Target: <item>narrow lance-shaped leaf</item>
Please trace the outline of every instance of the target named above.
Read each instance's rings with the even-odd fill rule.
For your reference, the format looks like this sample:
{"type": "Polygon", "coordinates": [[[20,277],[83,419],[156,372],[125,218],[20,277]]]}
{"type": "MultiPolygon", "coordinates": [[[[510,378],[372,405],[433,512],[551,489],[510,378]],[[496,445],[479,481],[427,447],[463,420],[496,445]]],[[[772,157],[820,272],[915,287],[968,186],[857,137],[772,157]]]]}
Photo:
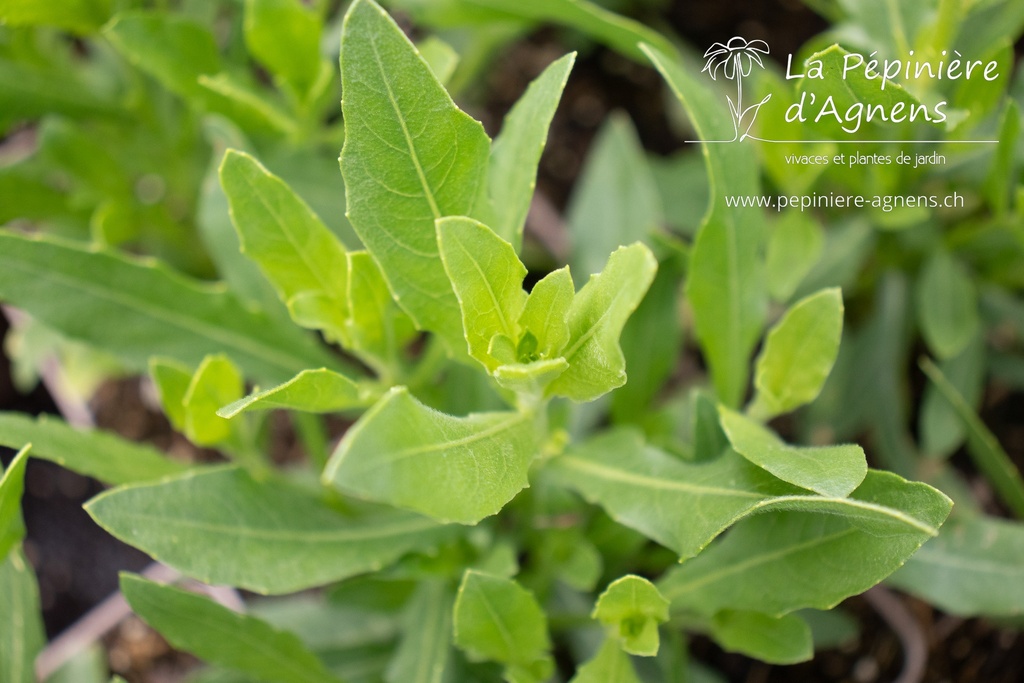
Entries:
{"type": "Polygon", "coordinates": [[[436,226],[438,249],[447,274],[459,303],[469,354],[491,371],[500,364],[488,354],[491,340],[495,335],[502,335],[518,343],[519,335],[517,322],[527,297],[521,285],[527,272],[511,245],[486,226],[471,219],[460,217],[439,219],[436,226]]]}
{"type": "Polygon", "coordinates": [[[951,520],[942,530],[938,538],[932,540],[908,560],[904,566],[889,578],[888,583],[924,599],[949,613],[967,617],[983,615],[1016,617],[1024,614],[1024,527],[1021,523],[988,517],[971,517],[951,520]]]}
{"type": "Polygon", "coordinates": [[[568,317],[575,294],[572,278],[568,267],[563,267],[548,274],[534,285],[526,301],[518,322],[523,333],[529,332],[537,342],[536,355],[542,359],[550,359],[559,356],[570,339],[568,317]]]}
{"type": "Polygon", "coordinates": [[[633,430],[620,429],[585,443],[554,459],[546,468],[558,483],[579,491],[586,499],[601,505],[617,521],[640,532],[677,552],[682,559],[693,557],[727,527],[751,513],[785,509],[813,512],[844,519],[844,523],[891,535],[902,535],[916,540],[916,546],[936,533],[951,504],[945,496],[926,485],[908,483],[898,477],[890,481],[884,473],[874,473],[848,498],[817,496],[781,481],[729,450],[710,463],[688,464],[646,444],[633,430]],[[895,499],[892,504],[874,500],[875,488],[868,483],[885,478],[885,495],[903,494],[905,502],[895,499]]]}
{"type": "Polygon", "coordinates": [[[494,231],[518,251],[521,245],[523,229],[536,184],[537,167],[548,137],[548,131],[563,90],[575,61],[575,52],[563,57],[549,65],[542,74],[533,81],[506,117],[499,135],[495,138],[491,153],[488,179],[489,193],[495,216],[494,231]]]}
{"type": "Polygon", "coordinates": [[[592,400],[625,383],[625,362],[618,340],[622,329],[630,315],[639,304],[655,276],[657,264],[649,249],[641,244],[637,243],[626,247],[621,247],[611,254],[603,271],[592,278],[574,297],[568,313],[570,338],[566,347],[560,354],[570,365],[550,386],[547,393],[567,397],[580,402],[592,400]]]}
{"type": "Polygon", "coordinates": [[[185,471],[188,465],[171,460],[155,449],[127,441],[111,433],[95,430],[78,430],[56,418],[44,415],[35,418],[19,413],[0,413],[0,445],[16,448],[32,442],[32,457],[49,460],[80,474],[93,477],[111,486],[157,479],[185,471]]]}
{"type": "Polygon", "coordinates": [[[299,0],[245,0],[244,39],[249,52],[275,75],[289,84],[303,97],[315,81],[320,69],[320,39],[323,26],[317,10],[303,5],[299,0]]]}
{"type": "Polygon", "coordinates": [[[0,231],[0,298],[23,309],[65,335],[103,348],[129,365],[143,370],[153,354],[167,356],[195,367],[210,353],[227,353],[250,376],[266,381],[283,381],[304,368],[324,366],[342,369],[339,362],[307,335],[292,327],[274,325],[266,316],[247,309],[222,288],[192,281],[156,262],[136,260],[112,253],[93,251],[52,239],[32,238],[0,231]]]}
{"type": "Polygon", "coordinates": [[[324,472],[324,481],[342,490],[362,497],[421,512],[439,520],[474,524],[484,517],[497,513],[511,498],[528,485],[527,468],[538,451],[539,434],[538,417],[524,412],[497,412],[472,414],[463,418],[446,415],[421,404],[403,387],[395,387],[359,419],[345,435],[324,472]]]}
{"type": "Polygon", "coordinates": [[[346,340],[344,320],[347,309],[347,265],[346,250],[340,241],[299,196],[283,180],[267,171],[256,159],[243,152],[228,149],[220,166],[220,179],[230,205],[231,218],[240,239],[243,252],[253,260],[276,289],[282,301],[287,303],[298,295],[317,294],[329,302],[323,309],[329,316],[324,319],[298,319],[299,324],[308,324],[325,331],[335,339],[346,340]]]}
{"type": "Polygon", "coordinates": [[[840,506],[808,506],[802,509],[781,509],[743,519],[723,540],[668,573],[657,585],[675,610],[686,610],[711,615],[723,609],[751,610],[777,616],[802,608],[830,609],[845,598],[862,592],[894,572],[924,543],[935,536],[952,505],[947,497],[927,485],[909,482],[891,473],[872,470],[848,501],[849,505],[872,509],[877,515],[851,515],[840,506]]]}
{"type": "Polygon", "coordinates": [[[245,471],[235,468],[216,468],[154,483],[120,488],[101,495],[86,504],[86,509],[105,530],[186,574],[208,583],[233,585],[260,593],[289,593],[383,567],[408,552],[433,547],[452,532],[422,517],[392,510],[375,510],[355,515],[343,515],[305,491],[278,480],[257,481],[245,471]]]}
{"type": "Polygon", "coordinates": [[[774,664],[792,664],[810,660],[814,653],[811,630],[806,622],[794,613],[776,617],[757,612],[737,610],[724,610],[713,617],[710,624],[710,636],[728,652],[738,652],[774,664]]]}
{"type": "Polygon", "coordinates": [[[21,501],[24,488],[24,479],[30,446],[25,446],[15,456],[6,471],[2,471],[0,478],[0,562],[4,562],[7,558],[10,551],[18,545],[24,537],[26,531],[21,512],[21,501]]]}
{"type": "Polygon", "coordinates": [[[922,334],[930,349],[940,358],[950,358],[963,350],[975,334],[980,324],[978,314],[977,293],[973,282],[964,269],[951,255],[939,249],[928,261],[921,272],[917,284],[917,312],[922,334]]]}
{"type": "Polygon", "coordinates": [[[647,579],[629,574],[611,583],[598,599],[592,616],[611,628],[614,635],[620,639],[624,650],[631,654],[642,656],[656,656],[659,646],[658,625],[669,620],[669,603],[647,579]]]}
{"type": "Polygon", "coordinates": [[[766,257],[766,284],[773,298],[780,302],[788,301],[802,281],[821,256],[824,245],[824,231],[813,215],[795,210],[791,210],[782,214],[777,221],[768,242],[766,257]]]}
{"type": "MultiPolygon", "coordinates": [[[[749,356],[761,332],[766,306],[763,265],[758,253],[762,240],[761,217],[757,209],[730,207],[724,202],[727,195],[756,195],[760,193],[756,170],[757,166],[751,146],[738,144],[706,144],[703,149],[710,183],[710,204],[691,253],[686,295],[691,304],[697,336],[709,365],[719,400],[728,407],[737,407],[746,388],[749,356]]],[[[642,49],[661,73],[685,108],[700,139],[713,142],[733,140],[738,132],[728,123],[732,118],[722,107],[718,95],[700,84],[666,53],[642,44],[642,49]]]]}
{"type": "Polygon", "coordinates": [[[397,300],[419,326],[443,336],[452,352],[462,355],[461,319],[458,304],[438,255],[434,221],[445,216],[471,216],[485,178],[490,144],[482,126],[458,109],[395,22],[372,0],[356,0],[347,12],[342,30],[341,65],[344,116],[346,135],[341,157],[349,219],[359,236],[379,264],[397,300]]]}
{"type": "Polygon", "coordinates": [[[403,617],[403,636],[387,669],[386,680],[390,683],[443,683],[451,656],[454,597],[450,588],[442,581],[429,581],[421,584],[412,598],[403,617]]]}
{"type": "Polygon", "coordinates": [[[572,246],[570,264],[576,283],[583,284],[591,273],[597,273],[610,253],[619,247],[638,241],[645,241],[663,222],[661,203],[653,175],[633,124],[625,114],[616,111],[599,131],[589,153],[567,211],[567,224],[572,246]]]}
{"type": "Polygon", "coordinates": [[[519,683],[540,683],[547,680],[553,671],[553,662],[550,656],[551,643],[548,633],[546,616],[534,596],[511,579],[467,569],[460,586],[454,608],[455,643],[473,658],[492,660],[506,665],[507,677],[519,683]]]}
{"type": "Polygon", "coordinates": [[[226,666],[264,680],[279,683],[340,683],[327,670],[322,662],[291,633],[277,630],[258,618],[237,613],[205,597],[179,589],[157,584],[132,574],[122,574],[120,582],[121,590],[133,611],[168,640],[174,647],[195,654],[207,662],[226,666]]]}
{"type": "Polygon", "coordinates": [[[0,621],[0,679],[7,683],[36,683],[34,662],[46,643],[41,616],[38,584],[30,565],[19,547],[8,554],[5,560],[0,561],[0,614],[5,615],[0,621]]]}
{"type": "Polygon", "coordinates": [[[244,381],[238,369],[226,356],[207,356],[195,372],[182,400],[185,422],[185,432],[189,439],[198,445],[210,446],[222,443],[230,439],[235,432],[232,424],[217,414],[219,408],[240,398],[244,390],[244,381]]]}
{"type": "Polygon", "coordinates": [[[219,408],[216,412],[221,418],[232,418],[242,413],[263,410],[281,409],[317,413],[335,412],[365,406],[372,402],[374,395],[373,388],[355,383],[346,376],[327,369],[322,368],[315,370],[305,370],[287,382],[269,389],[255,392],[239,400],[219,408]]]}
{"type": "Polygon", "coordinates": [[[850,494],[863,480],[867,472],[866,457],[862,448],[856,444],[813,447],[796,447],[785,443],[767,428],[753,420],[721,406],[719,410],[722,427],[735,450],[751,462],[765,469],[781,479],[790,483],[826,496],[842,498],[850,494]]]}

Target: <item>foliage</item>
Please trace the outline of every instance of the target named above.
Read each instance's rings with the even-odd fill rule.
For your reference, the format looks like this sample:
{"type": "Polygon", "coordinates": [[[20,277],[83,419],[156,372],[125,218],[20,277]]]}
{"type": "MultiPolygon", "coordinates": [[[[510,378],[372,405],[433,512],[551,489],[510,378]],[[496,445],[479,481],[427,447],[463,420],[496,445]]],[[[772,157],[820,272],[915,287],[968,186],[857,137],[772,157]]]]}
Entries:
{"type": "MultiPolygon", "coordinates": [[[[23,683],[43,642],[19,505],[28,457],[49,459],[113,486],[85,506],[105,530],[193,579],[269,595],[240,615],[197,595],[124,574],[121,587],[133,610],[174,644],[208,663],[193,681],[618,682],[687,680],[686,632],[706,634],[725,649],[783,665],[814,656],[809,609],[827,610],[885,580],[958,615],[1020,616],[1021,525],[981,513],[946,458],[964,444],[1009,510],[1022,514],[1024,490],[1019,471],[977,414],[987,377],[1024,388],[1023,239],[1019,83],[907,81],[882,90],[867,75],[825,86],[737,62],[727,77],[748,78],[757,116],[734,142],[743,113],[670,38],[584,0],[397,0],[389,4],[463,48],[465,62],[436,35],[415,44],[374,0],[354,0],[337,23],[324,2],[248,0],[140,10],[132,2],[0,3],[0,129],[11,134],[27,124],[37,137],[35,152],[0,167],[0,299],[31,314],[31,330],[111,356],[121,372],[147,371],[170,424],[196,445],[217,449],[228,463],[184,462],[100,431],[81,432],[58,420],[0,414],[0,444],[23,449],[0,479],[0,606],[0,679],[23,683]],[[557,58],[530,84],[494,139],[452,97],[479,76],[479,58],[540,21],[566,26],[658,71],[704,152],[656,161],[643,152],[628,117],[614,115],[599,134],[568,211],[569,265],[539,264],[524,233],[543,148],[577,55],[557,58]],[[912,133],[950,145],[944,168],[832,164],[798,169],[785,159],[807,139],[827,157],[839,153],[835,126],[810,120],[780,127],[781,113],[812,91],[851,106],[951,102],[948,125],[915,124],[912,133]],[[766,211],[734,205],[727,197],[843,193],[883,197],[953,190],[966,196],[964,206],[766,211]],[[281,467],[268,454],[270,410],[290,410],[309,462],[281,467]],[[935,357],[920,364],[930,381],[917,407],[907,386],[915,348],[935,357]],[[341,414],[350,424],[331,449],[324,414],[341,414]],[[700,351],[707,373],[679,373],[681,356],[700,351]],[[1000,142],[979,152],[960,142],[987,135],[1000,142]]],[[[1009,67],[1024,17],[1010,0],[968,8],[936,0],[928,13],[899,7],[900,23],[850,2],[824,3],[834,27],[802,48],[800,60],[836,72],[854,52],[969,51],[1009,67]],[[980,43],[967,27],[986,27],[980,43]]],[[[894,127],[873,120],[851,137],[898,154],[894,127]]]]}

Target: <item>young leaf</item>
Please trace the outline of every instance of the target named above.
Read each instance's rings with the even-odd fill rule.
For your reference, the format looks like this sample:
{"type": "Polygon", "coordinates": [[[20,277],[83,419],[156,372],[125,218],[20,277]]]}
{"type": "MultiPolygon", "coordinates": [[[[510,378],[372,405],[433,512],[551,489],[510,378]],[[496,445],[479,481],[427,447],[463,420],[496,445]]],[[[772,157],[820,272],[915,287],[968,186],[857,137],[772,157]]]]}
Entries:
{"type": "Polygon", "coordinates": [[[620,648],[612,638],[606,638],[596,656],[578,669],[575,676],[571,679],[570,683],[641,683],[628,655],[620,648]]]}
{"type": "Polygon", "coordinates": [[[436,224],[438,249],[445,269],[462,311],[462,322],[469,354],[492,372],[499,363],[488,354],[491,338],[500,334],[512,340],[519,340],[519,335],[516,323],[523,309],[527,296],[522,287],[523,280],[527,272],[511,245],[484,225],[471,219],[460,217],[439,219],[436,224]]]}
{"type": "Polygon", "coordinates": [[[549,360],[539,360],[528,363],[513,363],[500,365],[492,373],[495,380],[502,387],[518,393],[536,396],[542,395],[549,385],[570,367],[564,358],[556,358],[549,360]]]}
{"type": "Polygon", "coordinates": [[[342,30],[341,67],[346,137],[340,158],[350,222],[371,254],[378,261],[396,299],[420,328],[435,332],[445,338],[450,350],[461,355],[463,344],[459,306],[438,255],[434,220],[451,215],[471,216],[488,163],[489,141],[481,125],[458,109],[396,23],[372,0],[356,0],[347,11],[342,30]]]}
{"type": "Polygon", "coordinates": [[[558,357],[571,338],[568,322],[569,313],[575,294],[572,278],[567,266],[551,272],[534,285],[526,301],[518,322],[523,334],[530,333],[537,342],[536,355],[542,359],[550,359],[558,357]]]}
{"type": "Polygon", "coordinates": [[[298,0],[246,0],[245,7],[244,34],[245,42],[250,54],[274,74],[292,86],[300,96],[305,95],[316,80],[320,69],[320,43],[322,22],[316,10],[305,6],[298,0]]]}
{"type": "Polygon", "coordinates": [[[615,113],[597,134],[567,212],[568,229],[573,247],[570,265],[577,284],[582,284],[590,274],[597,273],[609,254],[618,247],[644,240],[662,224],[662,212],[656,184],[634,127],[627,115],[615,113]]]}
{"type": "Polygon", "coordinates": [[[120,13],[102,30],[110,43],[130,62],[155,78],[170,90],[184,97],[203,103],[204,95],[198,81],[199,75],[219,73],[222,69],[220,58],[214,36],[206,27],[185,17],[155,12],[129,11],[120,13]]]}
{"type": "Polygon", "coordinates": [[[991,517],[972,517],[951,520],[942,530],[938,538],[932,540],[908,560],[906,564],[888,579],[888,583],[930,602],[948,613],[966,617],[983,615],[1018,617],[1024,613],[1024,524],[991,517]]]}
{"type": "Polygon", "coordinates": [[[4,562],[11,550],[21,542],[25,535],[25,528],[21,510],[21,501],[24,488],[25,471],[28,459],[28,453],[30,446],[25,446],[15,456],[6,471],[2,471],[0,478],[0,562],[4,562]]]}
{"type": "Polygon", "coordinates": [[[934,535],[949,512],[952,503],[943,494],[921,483],[910,483],[894,474],[872,470],[846,504],[872,514],[864,515],[838,506],[779,509],[769,514],[751,516],[741,521],[724,539],[691,560],[675,568],[659,581],[657,586],[674,607],[710,615],[722,609],[751,610],[777,616],[802,608],[830,609],[845,598],[860,593],[890,575],[934,535]]]}
{"type": "Polygon", "coordinates": [[[347,260],[345,247],[299,196],[279,178],[268,171],[255,159],[244,152],[228,149],[220,168],[221,182],[230,204],[231,217],[241,242],[243,252],[255,261],[285,303],[302,294],[315,293],[324,297],[328,303],[324,308],[331,317],[312,321],[334,339],[346,340],[345,318],[348,306],[347,291],[347,260]]]}
{"type": "Polygon", "coordinates": [[[111,433],[76,429],[58,419],[45,415],[34,418],[24,414],[0,412],[0,445],[16,448],[32,442],[32,457],[51,461],[85,476],[93,477],[111,486],[153,480],[184,472],[188,465],[169,459],[162,453],[148,446],[127,441],[111,433]]]}
{"type": "Polygon", "coordinates": [[[840,289],[834,288],[821,291],[794,304],[785,315],[768,333],[764,347],[757,361],[755,379],[757,393],[751,412],[756,415],[769,417],[790,411],[815,399],[820,392],[835,362],[842,334],[843,306],[840,289]]]}
{"type": "Polygon", "coordinates": [[[814,447],[795,447],[785,443],[766,427],[751,419],[723,407],[719,407],[721,425],[734,449],[748,460],[787,482],[826,496],[844,498],[860,485],[867,473],[867,463],[863,449],[856,444],[814,447]]]}
{"type": "Polygon", "coordinates": [[[322,368],[315,370],[305,370],[287,382],[269,389],[255,392],[246,397],[219,408],[216,412],[219,417],[229,419],[245,412],[280,409],[319,413],[328,413],[366,406],[374,399],[370,389],[354,382],[346,376],[327,369],[322,368]]]}
{"type": "Polygon", "coordinates": [[[568,312],[569,342],[561,354],[570,365],[550,386],[547,393],[567,397],[578,402],[591,401],[626,382],[625,363],[618,341],[622,329],[631,313],[636,309],[654,278],[658,266],[649,249],[640,243],[617,249],[611,254],[603,271],[592,278],[575,296],[568,312]]]}
{"type": "Polygon", "coordinates": [[[551,643],[548,633],[546,616],[534,596],[513,580],[467,569],[460,585],[454,608],[454,638],[457,645],[473,658],[492,660],[506,665],[509,670],[517,671],[516,681],[539,683],[548,679],[554,666],[550,656],[551,643]]]}
{"type": "Polygon", "coordinates": [[[86,504],[87,511],[108,532],[187,574],[208,583],[233,585],[260,593],[287,593],[338,580],[384,566],[410,551],[431,548],[451,532],[421,517],[398,511],[375,511],[352,516],[339,513],[305,491],[274,479],[257,481],[245,471],[230,466],[194,472],[158,483],[124,487],[104,493],[86,504]]]}
{"type": "Polygon", "coordinates": [[[575,52],[563,57],[549,65],[541,75],[534,80],[506,117],[501,131],[493,143],[488,174],[489,194],[496,220],[493,227],[496,234],[511,244],[518,251],[521,245],[523,229],[536,184],[537,167],[548,137],[548,130],[575,59],[575,52]]]}
{"type": "Polygon", "coordinates": [[[527,486],[527,468],[538,451],[538,419],[529,413],[509,412],[476,413],[463,418],[446,415],[421,404],[402,386],[391,390],[348,431],[333,455],[323,475],[324,482],[355,495],[418,511],[439,520],[474,524],[483,518],[496,513],[521,490],[527,486]]]}
{"type": "MultiPolygon", "coordinates": [[[[711,144],[704,147],[710,185],[710,205],[691,252],[686,295],[692,307],[696,334],[709,365],[719,400],[728,407],[737,407],[746,388],[749,356],[761,332],[766,306],[763,266],[759,253],[762,240],[761,216],[757,210],[726,206],[725,195],[756,195],[760,193],[756,169],[757,164],[750,146],[737,144],[711,144]]],[[[700,138],[709,141],[727,141],[740,134],[729,123],[731,117],[722,107],[717,95],[700,84],[667,53],[643,44],[642,49],[661,73],[685,108],[700,138]]]]}
{"type": "Polygon", "coordinates": [[[977,293],[973,282],[962,266],[945,250],[937,250],[922,269],[917,282],[917,311],[923,337],[934,354],[941,359],[949,358],[962,351],[979,329],[977,293]]]}
{"type": "Polygon", "coordinates": [[[440,581],[429,581],[421,584],[412,598],[404,614],[403,636],[387,668],[386,679],[389,683],[443,683],[451,657],[453,608],[454,600],[450,588],[440,581]]]}
{"type": "Polygon", "coordinates": [[[818,222],[809,214],[791,209],[780,216],[769,238],[766,257],[766,283],[773,300],[780,302],[786,302],[791,298],[802,281],[820,257],[824,244],[824,232],[818,222]]]}
{"type": "Polygon", "coordinates": [[[810,660],[814,653],[811,630],[806,622],[797,615],[792,614],[776,617],[757,612],[730,610],[724,610],[713,616],[710,626],[712,637],[725,651],[741,653],[774,664],[792,664],[810,660]]]}
{"type": "Polygon", "coordinates": [[[289,326],[275,326],[265,315],[248,310],[224,289],[192,281],[155,262],[136,260],[112,253],[94,251],[47,238],[29,238],[0,230],[0,298],[22,308],[65,335],[103,348],[134,368],[144,369],[151,355],[163,355],[195,367],[210,353],[225,353],[241,365],[246,374],[265,381],[283,381],[305,368],[324,366],[342,370],[341,364],[307,335],[289,326]]]}
{"type": "Polygon", "coordinates": [[[237,367],[224,355],[206,357],[193,376],[182,400],[185,419],[185,434],[196,445],[211,446],[227,441],[233,434],[232,424],[217,414],[219,408],[238,399],[244,393],[244,381],[237,367]]]}
{"type": "Polygon", "coordinates": [[[378,265],[366,251],[348,252],[348,295],[346,328],[352,351],[383,375],[396,365],[403,349],[415,337],[415,326],[394,301],[378,265]]]}
{"type": "Polygon", "coordinates": [[[447,85],[459,62],[459,55],[453,47],[436,35],[430,35],[415,45],[422,57],[441,84],[447,85]]]}
{"type": "Polygon", "coordinates": [[[19,547],[8,554],[5,560],[0,561],[0,614],[5,615],[0,621],[0,679],[6,683],[36,683],[34,664],[36,658],[43,648],[45,638],[41,617],[38,586],[32,569],[19,547]]]}
{"type": "Polygon", "coordinates": [[[776,478],[729,450],[711,463],[689,464],[643,443],[638,433],[622,428],[592,440],[551,461],[546,470],[558,482],[581,493],[587,499],[602,506],[617,521],[644,534],[676,552],[683,560],[694,556],[727,527],[743,517],[758,512],[783,509],[821,513],[843,519],[843,523],[915,540],[914,549],[937,532],[937,528],[949,510],[950,502],[944,495],[926,485],[908,483],[892,474],[872,473],[849,499],[811,495],[776,478]],[[877,486],[868,485],[881,477],[885,481],[884,494],[891,503],[875,501],[877,486]]]}
{"type": "Polygon", "coordinates": [[[281,683],[340,683],[327,670],[322,662],[291,633],[277,630],[258,618],[237,613],[203,596],[175,588],[154,583],[136,575],[122,573],[120,583],[121,590],[133,611],[168,640],[174,647],[192,653],[208,662],[229,667],[270,682],[281,683]]]}
{"type": "Polygon", "coordinates": [[[192,382],[193,372],[186,366],[171,359],[154,357],[149,360],[149,373],[157,390],[161,406],[166,416],[173,427],[181,432],[185,432],[187,419],[184,400],[192,382]]]}
{"type": "Polygon", "coordinates": [[[613,633],[621,641],[623,650],[633,655],[653,657],[657,654],[659,646],[658,625],[669,620],[669,603],[648,580],[637,576],[627,575],[611,583],[598,599],[592,616],[611,628],[613,633]]]}

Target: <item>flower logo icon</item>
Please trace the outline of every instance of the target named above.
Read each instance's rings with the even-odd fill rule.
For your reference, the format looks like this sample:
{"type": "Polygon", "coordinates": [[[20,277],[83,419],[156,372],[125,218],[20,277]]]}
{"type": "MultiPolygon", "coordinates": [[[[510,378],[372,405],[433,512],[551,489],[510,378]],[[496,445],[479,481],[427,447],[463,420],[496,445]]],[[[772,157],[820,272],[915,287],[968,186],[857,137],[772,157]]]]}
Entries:
{"type": "Polygon", "coordinates": [[[763,40],[747,40],[739,36],[731,38],[727,43],[715,43],[703,54],[706,61],[702,72],[708,72],[713,80],[717,80],[718,74],[722,74],[726,80],[736,80],[737,91],[735,103],[731,97],[727,96],[733,120],[735,132],[734,141],[743,139],[747,136],[761,106],[771,98],[771,93],[755,104],[743,109],[743,79],[751,74],[755,63],[761,68],[765,68],[760,55],[769,55],[769,45],[763,40]]]}

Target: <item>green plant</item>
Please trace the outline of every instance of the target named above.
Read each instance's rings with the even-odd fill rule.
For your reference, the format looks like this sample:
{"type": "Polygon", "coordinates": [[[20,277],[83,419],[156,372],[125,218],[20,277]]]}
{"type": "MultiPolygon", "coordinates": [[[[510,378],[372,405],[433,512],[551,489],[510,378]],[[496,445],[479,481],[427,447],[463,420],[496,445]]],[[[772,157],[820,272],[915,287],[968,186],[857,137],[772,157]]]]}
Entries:
{"type": "MultiPolygon", "coordinates": [[[[984,569],[942,574],[943,559],[1005,552],[976,546],[979,528],[1015,542],[997,562],[1010,564],[1020,549],[1018,527],[979,516],[960,517],[957,536],[938,535],[952,501],[916,476],[889,414],[871,423],[882,435],[879,458],[896,473],[869,468],[861,446],[807,438],[792,446],[766,423],[811,403],[803,424],[835,423],[841,439],[854,438],[862,414],[894,405],[884,382],[860,399],[856,370],[906,361],[905,339],[890,339],[906,307],[902,281],[869,264],[865,284],[838,281],[834,265],[868,258],[856,217],[823,239],[816,219],[792,211],[767,227],[762,213],[728,204],[725,197],[761,195],[759,163],[748,141],[706,147],[709,211],[686,239],[659,231],[664,168],[650,168],[627,121],[615,118],[602,133],[568,217],[576,245],[569,266],[544,274],[527,289],[522,243],[539,157],[575,57],[557,59],[528,88],[493,142],[444,89],[445,60],[427,60],[373,0],[355,0],[341,25],[342,130],[320,131],[323,101],[334,91],[328,66],[308,54],[278,49],[298,35],[303,46],[322,30],[319,15],[296,13],[298,2],[247,2],[246,45],[270,71],[291,113],[284,115],[216,69],[210,52],[164,54],[147,36],[187,35],[195,26],[128,12],[106,24],[112,43],[190,104],[185,120],[230,104],[236,121],[256,117],[300,159],[316,158],[320,144],[342,139],[341,172],[351,233],[326,224],[285,178],[242,149],[218,150],[217,178],[238,239],[206,242],[226,286],[198,282],[161,263],[51,237],[0,231],[0,296],[66,337],[103,349],[129,370],[148,370],[170,423],[197,445],[215,447],[231,461],[220,466],[186,464],[99,432],[77,432],[59,421],[0,414],[0,442],[22,448],[0,486],[0,604],[15,617],[0,625],[0,667],[12,683],[31,680],[31,659],[42,645],[31,572],[18,545],[25,532],[17,509],[27,456],[51,459],[115,486],[86,506],[103,528],[191,578],[274,596],[323,589],[256,603],[242,616],[201,596],[125,574],[121,588],[133,609],[174,644],[212,665],[193,680],[350,681],[672,681],[693,676],[683,633],[705,633],[726,649],[780,664],[810,659],[821,612],[889,577],[955,611],[1001,613],[991,590],[948,590],[948,583],[984,569]],[[308,467],[275,467],[265,447],[270,409],[291,410],[308,455],[308,467]],[[663,393],[681,346],[681,291],[711,378],[663,393]],[[844,324],[844,292],[875,287],[880,301],[854,339],[844,324]],[[327,412],[355,419],[331,453],[320,415],[327,412]],[[258,22],[262,12],[279,11],[294,20],[258,22]]],[[[739,119],[658,34],[584,2],[493,3],[470,14],[478,21],[550,19],[577,26],[660,71],[703,140],[729,140],[739,119]]],[[[924,341],[950,363],[978,340],[977,301],[946,307],[947,294],[970,297],[971,281],[929,233],[925,248],[906,231],[869,237],[900,247],[882,252],[901,270],[916,271],[921,250],[935,252],[919,277],[924,341]]],[[[1016,511],[1020,493],[1012,467],[958,391],[933,364],[924,366],[967,424],[974,446],[1016,511]]],[[[779,170],[784,146],[762,153],[769,180],[794,193],[827,181],[861,189],[878,181],[891,191],[910,181],[846,169],[802,177],[779,170]]],[[[767,128],[798,91],[782,86],[758,113],[757,137],[787,139],[767,128]]],[[[991,181],[992,232],[1015,230],[1006,188],[991,181]]],[[[467,3],[453,2],[443,21],[462,22],[467,3]]],[[[778,75],[768,72],[753,91],[763,97],[778,75]]],[[[1013,269],[986,261],[1000,278],[1014,278],[1013,269]]],[[[1012,104],[1004,109],[1002,130],[1015,126],[1012,104]]],[[[936,476],[931,482],[955,495],[957,487],[936,476]]],[[[998,151],[1012,168],[1012,140],[998,151]]],[[[835,60],[837,47],[811,52],[835,60]]]]}

